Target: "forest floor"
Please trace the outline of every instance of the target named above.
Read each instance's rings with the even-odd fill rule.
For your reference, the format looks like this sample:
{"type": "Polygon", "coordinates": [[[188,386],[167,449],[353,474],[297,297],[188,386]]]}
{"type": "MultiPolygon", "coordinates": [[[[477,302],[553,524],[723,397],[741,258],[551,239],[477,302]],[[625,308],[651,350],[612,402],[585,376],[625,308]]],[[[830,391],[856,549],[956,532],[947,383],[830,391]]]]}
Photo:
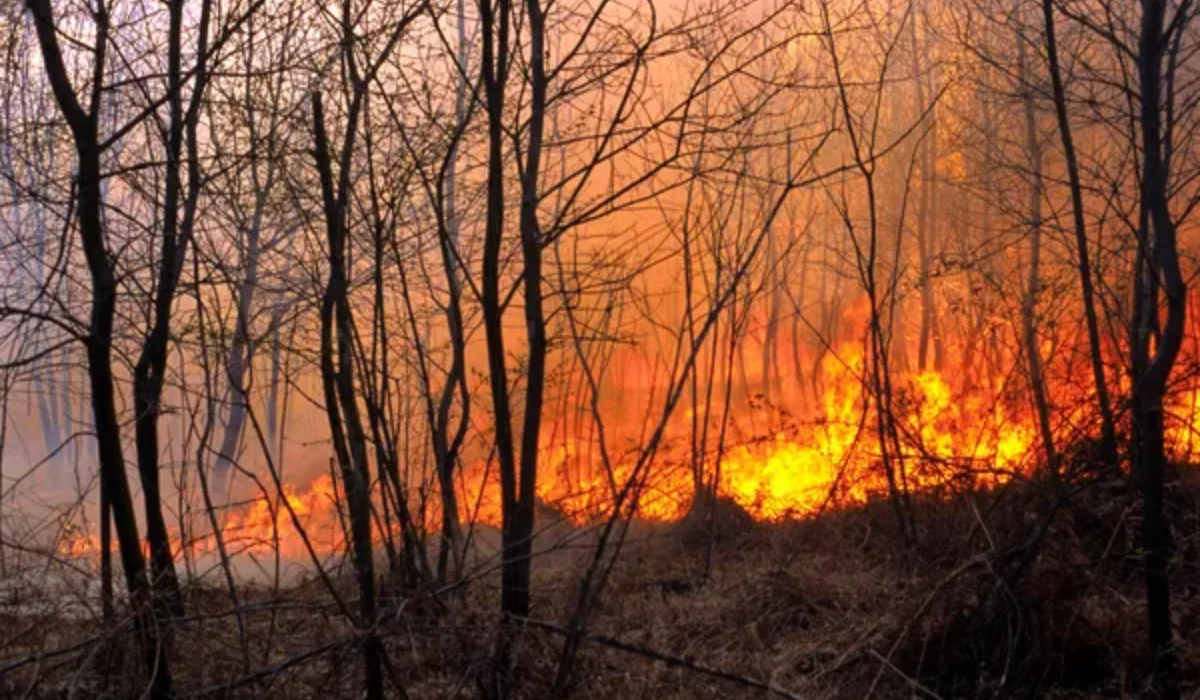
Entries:
{"type": "MultiPolygon", "coordinates": [[[[809,521],[757,524],[728,505],[718,509],[715,538],[698,522],[632,527],[587,628],[569,684],[572,697],[670,700],[690,698],[835,698],[1140,697],[1149,665],[1137,532],[1140,504],[1124,478],[1091,479],[1064,498],[1053,497],[1046,486],[1023,485],[913,503],[917,533],[910,543],[899,535],[894,510],[885,502],[829,513],[809,521]]],[[[357,636],[317,577],[278,592],[249,586],[240,589],[244,639],[226,590],[201,586],[188,590],[189,615],[171,634],[173,672],[180,697],[360,698],[357,636]]],[[[433,596],[393,591],[378,627],[388,648],[388,676],[396,698],[479,697],[498,630],[498,574],[484,562],[469,585],[434,600],[433,596]]],[[[131,634],[101,635],[99,624],[46,612],[17,614],[0,605],[0,697],[138,697],[144,678],[131,634]]],[[[542,533],[535,568],[533,613],[515,648],[523,697],[549,696],[582,572],[592,557],[595,534],[558,525],[542,533]]],[[[1200,697],[1200,473],[1186,467],[1173,471],[1168,494],[1176,551],[1171,574],[1174,620],[1184,697],[1200,697]]],[[[332,584],[348,608],[356,606],[348,567],[331,572],[332,584]]]]}

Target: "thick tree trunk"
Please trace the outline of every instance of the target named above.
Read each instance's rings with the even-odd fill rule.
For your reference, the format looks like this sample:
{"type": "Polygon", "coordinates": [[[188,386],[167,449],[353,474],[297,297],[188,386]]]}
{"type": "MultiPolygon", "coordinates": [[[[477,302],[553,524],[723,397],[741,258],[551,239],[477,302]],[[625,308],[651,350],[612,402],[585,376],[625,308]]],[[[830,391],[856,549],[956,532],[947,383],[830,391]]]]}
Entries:
{"type": "Polygon", "coordinates": [[[530,70],[531,92],[530,114],[520,209],[520,230],[524,268],[524,306],[528,357],[518,493],[505,509],[506,551],[503,610],[509,614],[523,616],[528,614],[537,471],[547,351],[542,292],[542,244],[538,220],[539,182],[546,100],[545,52],[544,48],[545,28],[540,0],[526,0],[530,39],[530,70]]]}
{"type": "Polygon", "coordinates": [[[189,107],[185,115],[182,93],[182,49],[181,42],[184,6],[183,0],[173,0],[169,5],[170,21],[168,44],[168,103],[170,113],[166,145],[167,153],[163,216],[164,223],[153,312],[153,325],[134,370],[135,435],[140,479],[142,484],[154,589],[172,614],[183,615],[183,604],[161,503],[158,428],[170,335],[172,309],[194,223],[200,188],[200,177],[196,124],[199,101],[204,91],[206,79],[207,34],[211,2],[202,3],[193,91],[189,107]],[[188,185],[185,193],[181,173],[185,137],[188,144],[188,185]]]}
{"type": "Polygon", "coordinates": [[[78,100],[64,64],[49,0],[28,0],[28,6],[33,16],[45,68],[57,102],[71,130],[77,154],[78,217],[80,238],[91,279],[91,308],[87,353],[87,365],[99,462],[101,488],[110,509],[117,536],[121,561],[140,633],[151,681],[151,696],[165,699],[171,695],[171,676],[165,649],[149,608],[150,588],[140,544],[133,503],[126,476],[112,370],[112,346],[117,287],[105,243],[102,215],[101,175],[97,109],[103,76],[104,58],[107,43],[108,17],[103,11],[97,12],[92,102],[90,110],[85,112],[78,100]]]}
{"type": "MultiPolygon", "coordinates": [[[[500,256],[504,224],[504,177],[503,168],[505,84],[508,72],[508,33],[510,6],[509,0],[499,0],[497,8],[488,0],[480,0],[482,30],[482,66],[488,118],[488,142],[487,203],[482,269],[482,286],[481,303],[485,330],[497,449],[505,514],[502,534],[505,560],[512,554],[508,547],[512,534],[508,503],[515,501],[516,485],[516,467],[507,374],[500,287],[500,256]]],[[[509,593],[514,578],[511,567],[505,566],[502,575],[502,611],[521,610],[520,596],[509,593]]],[[[497,658],[497,681],[507,674],[507,659],[497,658]]]]}
{"type": "Polygon", "coordinates": [[[1142,288],[1137,325],[1147,332],[1158,321],[1158,297],[1160,290],[1166,302],[1165,320],[1155,341],[1153,357],[1148,354],[1150,333],[1138,332],[1135,345],[1133,405],[1135,475],[1142,490],[1143,508],[1142,536],[1150,648],[1154,656],[1153,691],[1157,697],[1172,700],[1179,697],[1176,654],[1173,641],[1168,570],[1172,547],[1169,523],[1164,512],[1163,488],[1165,465],[1163,400],[1172,368],[1182,344],[1185,318],[1186,285],[1181,274],[1174,223],[1169,212],[1167,166],[1163,153],[1173,134],[1164,133],[1162,114],[1162,65],[1168,41],[1164,33],[1165,0],[1146,0],[1143,4],[1138,63],[1143,161],[1142,183],[1143,229],[1139,249],[1142,288]]]}

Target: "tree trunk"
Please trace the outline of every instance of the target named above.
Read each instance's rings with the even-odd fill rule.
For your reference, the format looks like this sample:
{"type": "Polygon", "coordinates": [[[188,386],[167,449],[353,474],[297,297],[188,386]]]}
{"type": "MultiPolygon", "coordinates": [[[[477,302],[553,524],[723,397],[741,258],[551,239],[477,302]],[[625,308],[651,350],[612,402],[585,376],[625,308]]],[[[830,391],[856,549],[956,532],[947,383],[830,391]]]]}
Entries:
{"type": "Polygon", "coordinates": [[[253,312],[253,302],[258,285],[258,266],[260,254],[261,221],[265,192],[260,192],[256,198],[252,222],[247,238],[247,250],[244,260],[244,277],[239,289],[237,313],[233,338],[229,351],[226,376],[229,414],[213,470],[213,478],[216,494],[220,497],[224,496],[229,486],[232,465],[236,460],[245,425],[247,397],[244,384],[246,372],[254,360],[255,347],[250,337],[250,319],[253,312]]]}
{"type": "Polygon", "coordinates": [[[519,474],[515,492],[511,476],[504,494],[503,526],[505,558],[502,574],[502,612],[519,618],[528,615],[538,456],[547,353],[542,293],[542,245],[537,217],[541,152],[545,118],[546,90],[544,35],[544,17],[538,0],[526,0],[530,37],[530,63],[531,97],[525,165],[523,172],[519,218],[524,270],[524,309],[528,357],[519,474]]]}
{"type": "Polygon", "coordinates": [[[87,353],[87,365],[99,462],[101,487],[109,503],[118,541],[120,556],[150,675],[152,697],[165,699],[171,695],[171,676],[167,657],[149,608],[150,588],[140,544],[132,499],[126,477],[112,371],[112,344],[117,287],[105,243],[102,216],[101,176],[97,107],[102,85],[108,25],[108,18],[102,7],[95,15],[96,27],[92,104],[86,113],[80,104],[64,64],[49,0],[28,0],[28,6],[33,16],[45,68],[57,102],[71,130],[77,154],[78,215],[80,239],[91,278],[91,308],[87,353]]]}
{"type": "Polygon", "coordinates": [[[1134,444],[1134,470],[1143,495],[1142,543],[1144,551],[1149,639],[1154,661],[1152,688],[1157,697],[1173,700],[1179,697],[1171,620],[1168,569],[1172,549],[1169,523],[1164,512],[1163,488],[1165,465],[1163,400],[1172,368],[1182,344],[1185,318],[1186,285],[1181,274],[1174,223],[1169,212],[1167,167],[1164,157],[1164,140],[1168,145],[1172,135],[1163,131],[1161,107],[1163,74],[1162,65],[1168,39],[1164,34],[1165,0],[1147,0],[1143,3],[1138,62],[1143,159],[1142,188],[1143,221],[1148,223],[1139,246],[1143,287],[1138,326],[1147,330],[1158,320],[1158,296],[1160,288],[1166,303],[1166,318],[1149,357],[1149,332],[1139,333],[1135,359],[1133,402],[1134,444]]]}
{"type": "Polygon", "coordinates": [[[354,326],[348,300],[344,229],[349,160],[359,105],[358,95],[350,112],[338,191],[336,195],[320,92],[313,94],[314,152],[320,176],[329,251],[329,278],[321,305],[321,332],[320,365],[326,410],[348,504],[356,578],[358,582],[360,624],[367,633],[362,646],[368,700],[383,700],[382,642],[374,630],[377,609],[371,528],[370,481],[366,456],[366,443],[353,384],[352,350],[354,326]],[[337,339],[337,364],[334,360],[333,338],[335,331],[337,339]]]}
{"type": "Polygon", "coordinates": [[[135,441],[138,460],[138,471],[142,487],[153,584],[159,598],[175,614],[182,614],[182,602],[165,520],[162,512],[159,479],[158,421],[167,350],[171,309],[178,277],[176,258],[182,259],[178,221],[181,185],[180,166],[184,128],[181,89],[181,57],[182,1],[173,0],[169,3],[170,23],[168,45],[168,84],[170,113],[166,149],[164,205],[162,213],[164,222],[153,305],[153,324],[134,369],[133,388],[135,415],[135,441]]]}
{"type": "MultiPolygon", "coordinates": [[[[937,322],[936,302],[933,284],[933,258],[935,250],[934,231],[936,223],[933,211],[935,199],[934,187],[936,175],[936,135],[921,140],[918,147],[921,151],[921,177],[918,196],[917,229],[919,283],[921,310],[918,351],[918,367],[922,372],[930,367],[930,346],[933,346],[933,368],[940,369],[943,359],[943,344],[937,322]]],[[[915,113],[918,118],[925,113],[927,107],[925,85],[920,58],[922,54],[916,28],[917,20],[915,12],[909,24],[912,53],[912,66],[915,91],[915,113]]]]}
{"type": "Polygon", "coordinates": [[[457,155],[459,140],[466,125],[469,88],[466,78],[469,58],[467,48],[465,0],[457,0],[458,14],[457,26],[459,75],[456,85],[455,108],[456,136],[447,155],[445,177],[441,184],[444,189],[445,209],[442,226],[444,238],[440,249],[449,297],[446,309],[446,317],[450,335],[452,359],[438,403],[434,431],[434,446],[442,505],[442,537],[437,566],[437,579],[439,583],[460,577],[462,563],[462,532],[459,518],[456,488],[453,477],[455,466],[470,421],[470,398],[466,374],[466,343],[461,300],[461,283],[458,273],[457,249],[459,242],[460,221],[457,206],[457,155]],[[449,428],[450,415],[456,392],[461,399],[457,426],[452,437],[449,428]]]}
{"type": "Polygon", "coordinates": [[[1039,140],[1030,76],[1027,63],[1026,38],[1022,29],[1017,31],[1019,77],[1021,84],[1027,154],[1029,158],[1032,181],[1029,200],[1030,252],[1028,279],[1021,305],[1021,314],[1023,343],[1029,375],[1030,389],[1032,393],[1048,470],[1053,476],[1057,469],[1057,458],[1052,431],[1037,330],[1036,309],[1040,287],[1040,268],[1042,225],[1041,202],[1044,190],[1041,144],[1039,140]]]}
{"type": "Polygon", "coordinates": [[[1085,223],[1081,181],[1071,128],[1067,113],[1065,91],[1058,59],[1052,0],[1043,0],[1042,4],[1048,60],[1057,120],[1067,168],[1072,205],[1073,224],[1078,258],[1077,264],[1080,280],[1093,377],[1096,387],[1097,404],[1100,412],[1102,437],[1101,456],[1109,466],[1115,466],[1117,458],[1114,419],[1105,374],[1099,328],[1094,299],[1095,295],[1090,267],[1089,246],[1085,223]]]}

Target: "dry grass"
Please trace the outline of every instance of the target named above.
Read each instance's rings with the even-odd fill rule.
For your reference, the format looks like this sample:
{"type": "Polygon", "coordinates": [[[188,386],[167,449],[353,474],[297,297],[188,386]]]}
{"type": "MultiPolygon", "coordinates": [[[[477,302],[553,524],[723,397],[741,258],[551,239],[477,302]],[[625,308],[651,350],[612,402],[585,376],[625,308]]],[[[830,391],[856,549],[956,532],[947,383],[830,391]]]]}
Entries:
{"type": "MultiPolygon", "coordinates": [[[[722,535],[712,545],[712,575],[703,575],[710,544],[703,521],[633,529],[588,629],[595,639],[584,644],[573,678],[573,698],[767,698],[766,691],[638,654],[638,648],[773,684],[803,698],[990,697],[1137,697],[1147,665],[1142,590],[1135,540],[1137,501],[1121,480],[1097,480],[1078,490],[1055,518],[1040,548],[1013,584],[1004,583],[1052,505],[1034,486],[916,503],[920,533],[915,544],[905,545],[896,534],[891,509],[884,503],[826,515],[813,521],[763,525],[729,513],[718,519],[722,535]]],[[[174,629],[172,658],[177,685],[184,697],[211,690],[211,697],[354,698],[361,693],[354,633],[322,585],[306,581],[276,594],[259,586],[240,590],[249,635],[247,657],[225,592],[198,586],[189,592],[192,616],[174,629]]],[[[497,627],[495,575],[486,568],[469,586],[437,602],[421,594],[394,593],[381,625],[396,678],[410,698],[478,697],[497,627]]],[[[45,610],[34,614],[10,601],[1,608],[5,662],[42,655],[0,679],[3,697],[137,697],[143,688],[136,645],[128,634],[83,644],[101,629],[94,619],[45,610]],[[51,657],[44,653],[78,645],[77,649],[51,657]]],[[[1200,483],[1189,468],[1173,479],[1170,503],[1178,553],[1171,577],[1184,691],[1200,687],[1200,483]]],[[[563,625],[593,540],[560,527],[547,530],[535,572],[535,617],[563,625]]],[[[544,627],[525,629],[518,648],[523,696],[544,698],[554,678],[563,635],[544,627]]],[[[345,572],[337,578],[341,597],[353,603],[353,587],[345,572]]]]}

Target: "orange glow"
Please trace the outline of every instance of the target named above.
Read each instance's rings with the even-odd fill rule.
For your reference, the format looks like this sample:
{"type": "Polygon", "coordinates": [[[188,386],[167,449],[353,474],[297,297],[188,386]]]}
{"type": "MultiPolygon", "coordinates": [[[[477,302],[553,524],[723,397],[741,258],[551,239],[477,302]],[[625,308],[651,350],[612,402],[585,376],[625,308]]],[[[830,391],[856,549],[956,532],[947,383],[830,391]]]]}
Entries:
{"type": "MultiPolygon", "coordinates": [[[[868,362],[860,341],[844,342],[823,356],[820,395],[802,420],[783,410],[765,427],[760,416],[748,421],[734,413],[723,450],[713,428],[704,447],[702,473],[707,484],[719,472],[719,491],[760,522],[811,517],[827,508],[861,504],[888,494],[873,399],[864,380],[868,362]]],[[[1017,477],[1030,475],[1044,460],[1035,415],[1026,391],[1015,391],[1002,380],[982,380],[959,368],[944,371],[894,372],[892,380],[896,435],[887,440],[887,454],[899,489],[930,494],[1001,485],[1017,477]]],[[[610,517],[615,495],[632,482],[640,520],[672,523],[687,515],[695,492],[690,434],[693,418],[707,419],[704,407],[677,409],[655,457],[635,474],[635,449],[620,456],[608,476],[590,442],[560,437],[542,447],[537,496],[549,510],[578,526],[610,517]]],[[[274,553],[299,561],[311,555],[277,493],[268,498],[260,496],[228,512],[222,529],[228,553],[261,556],[274,553]]],[[[322,557],[343,552],[346,542],[338,488],[329,474],[323,474],[301,489],[285,483],[282,494],[316,554],[322,557]]],[[[1055,443],[1061,448],[1093,428],[1091,386],[1084,362],[1074,371],[1048,379],[1055,406],[1055,443]]],[[[496,465],[471,464],[462,476],[459,500],[463,519],[498,528],[502,521],[496,465]]],[[[1184,459],[1200,447],[1200,385],[1171,393],[1167,439],[1173,454],[1184,459]]],[[[97,555],[97,537],[68,531],[57,544],[60,556],[81,559],[97,555]]],[[[211,534],[181,538],[177,533],[172,546],[194,558],[217,555],[217,544],[211,534]]],[[[427,533],[438,532],[437,494],[424,494],[425,508],[413,509],[427,533]]],[[[384,537],[377,517],[376,538],[384,537]]]]}

